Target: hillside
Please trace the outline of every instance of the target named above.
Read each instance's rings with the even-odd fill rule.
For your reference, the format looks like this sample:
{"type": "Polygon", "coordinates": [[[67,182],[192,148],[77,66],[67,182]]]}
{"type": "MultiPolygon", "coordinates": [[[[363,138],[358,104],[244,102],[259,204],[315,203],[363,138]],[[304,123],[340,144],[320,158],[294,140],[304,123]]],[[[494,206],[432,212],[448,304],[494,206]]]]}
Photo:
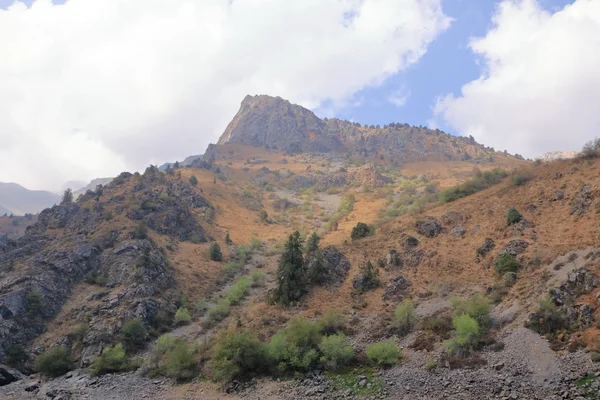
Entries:
{"type": "Polygon", "coordinates": [[[55,204],[60,200],[60,196],[46,191],[29,190],[15,183],[0,183],[0,206],[5,209],[9,210],[9,214],[22,215],[29,213],[36,214],[42,210],[55,204]]]}
{"type": "Polygon", "coordinates": [[[441,161],[484,160],[495,157],[498,153],[477,143],[471,138],[453,136],[438,130],[431,130],[424,127],[412,127],[407,124],[393,123],[382,126],[368,126],[337,119],[320,119],[311,111],[280,98],[263,95],[248,96],[242,101],[240,109],[226,129],[217,144],[236,143],[278,150],[289,154],[305,152],[336,153],[363,156],[375,161],[390,164],[419,161],[441,161]]]}
{"type": "MultiPolygon", "coordinates": [[[[202,399],[389,398],[393,399],[580,398],[594,390],[598,344],[600,249],[597,214],[600,197],[600,160],[593,158],[531,163],[483,148],[489,158],[439,160],[403,158],[400,164],[351,152],[284,151],[265,145],[238,143],[235,129],[227,141],[211,146],[205,157],[184,168],[148,169],[142,174],[124,173],[69,203],[56,205],[33,218],[22,237],[0,240],[0,398],[12,399],[47,397],[202,399]],[[307,272],[299,298],[286,306],[273,302],[278,286],[278,267],[293,231],[299,231],[307,272]],[[459,306],[474,315],[473,307],[486,316],[481,304],[490,304],[489,321],[482,317],[475,343],[451,353],[448,341],[459,333],[452,324],[459,306]],[[269,349],[253,367],[217,363],[217,347],[233,334],[244,345],[269,349]],[[31,373],[37,361],[54,348],[63,349],[72,357],[76,371],[54,379],[31,373]],[[275,351],[298,321],[318,340],[305,355],[302,348],[287,347],[283,354],[275,351]],[[324,338],[341,333],[330,341],[343,340],[355,355],[335,369],[320,359],[327,356],[324,338]],[[402,350],[384,369],[370,358],[368,347],[383,341],[402,350]],[[104,351],[116,357],[101,377],[91,377],[104,351]],[[397,308],[410,299],[415,308],[409,323],[401,326],[397,308]],[[316,251],[306,249],[313,231],[320,235],[316,251]],[[514,207],[522,216],[509,225],[506,215],[514,207]],[[306,358],[273,361],[287,352],[306,358]],[[500,259],[516,272],[496,271],[500,259]],[[367,280],[368,261],[375,272],[375,284],[367,280]],[[360,222],[364,224],[361,238],[355,235],[360,222]],[[14,367],[30,375],[24,378],[14,367]]],[[[234,360],[246,353],[238,348],[230,354],[234,360]]]]}

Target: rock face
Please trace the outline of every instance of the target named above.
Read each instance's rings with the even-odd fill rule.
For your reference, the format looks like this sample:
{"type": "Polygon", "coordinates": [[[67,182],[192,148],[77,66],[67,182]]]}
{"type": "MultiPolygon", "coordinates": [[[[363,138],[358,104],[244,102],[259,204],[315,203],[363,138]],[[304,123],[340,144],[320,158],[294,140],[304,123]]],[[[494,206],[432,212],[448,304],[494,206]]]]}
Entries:
{"type": "MultiPolygon", "coordinates": [[[[347,121],[336,119],[321,120],[311,111],[281,98],[263,95],[247,96],[242,102],[239,110],[219,140],[217,144],[236,143],[279,150],[289,153],[314,152],[350,152],[374,159],[384,159],[393,163],[412,161],[455,161],[477,159],[488,159],[499,154],[477,143],[471,138],[452,136],[441,131],[395,123],[381,127],[369,127],[347,121]]],[[[209,155],[219,156],[212,148],[209,155]]]]}
{"type": "Polygon", "coordinates": [[[84,326],[84,334],[76,341],[69,334],[57,343],[67,347],[85,364],[105,347],[112,344],[123,323],[133,318],[139,318],[150,330],[156,322],[158,314],[173,315],[176,296],[175,281],[164,250],[143,235],[134,234],[137,219],[145,221],[149,228],[183,240],[205,233],[190,210],[195,208],[212,206],[182,181],[149,175],[135,177],[122,176],[102,190],[84,194],[77,202],[55,206],[42,212],[37,223],[29,227],[22,238],[0,242],[0,266],[10,262],[15,268],[0,278],[0,364],[5,360],[6,350],[12,345],[27,346],[31,340],[44,332],[47,322],[58,313],[69,299],[74,286],[86,282],[90,293],[86,301],[70,307],[64,318],[71,323],[84,326]],[[115,226],[111,224],[111,219],[123,215],[115,226]],[[123,202],[123,189],[132,201],[123,202]]]}
{"type": "MultiPolygon", "coordinates": [[[[351,265],[347,258],[334,246],[329,246],[319,250],[319,257],[323,267],[324,273],[324,283],[336,285],[342,283],[346,277],[350,269],[351,265]]],[[[315,261],[315,257],[313,255],[307,259],[307,263],[310,269],[310,264],[315,261]]]]}
{"type": "Polygon", "coordinates": [[[385,287],[383,295],[383,299],[387,301],[395,301],[399,302],[403,300],[409,289],[411,285],[409,281],[402,276],[398,276],[389,284],[385,287]]]}
{"type": "Polygon", "coordinates": [[[416,226],[418,233],[424,236],[429,238],[433,238],[437,236],[444,231],[443,227],[434,217],[428,217],[423,220],[417,221],[416,226]]]}

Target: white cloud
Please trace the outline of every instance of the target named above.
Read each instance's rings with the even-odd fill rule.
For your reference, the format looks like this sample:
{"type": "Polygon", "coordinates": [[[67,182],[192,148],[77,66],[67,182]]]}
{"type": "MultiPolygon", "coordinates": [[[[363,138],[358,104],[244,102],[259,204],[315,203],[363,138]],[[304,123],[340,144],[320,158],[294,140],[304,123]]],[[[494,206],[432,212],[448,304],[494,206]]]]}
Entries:
{"type": "Polygon", "coordinates": [[[437,35],[449,26],[451,20],[442,13],[439,0],[70,0],[64,5],[53,5],[50,0],[37,0],[30,9],[19,3],[0,13],[0,180],[18,181],[35,188],[55,188],[68,179],[87,180],[186,156],[192,153],[202,153],[209,142],[215,142],[247,94],[273,94],[315,109],[324,102],[340,104],[352,99],[353,94],[366,86],[379,84],[387,77],[417,61],[437,35]]]}
{"type": "Polygon", "coordinates": [[[410,90],[409,90],[404,87],[399,88],[401,89],[396,90],[389,94],[388,99],[389,102],[395,106],[399,108],[403,107],[406,103],[411,94],[410,90]]]}
{"type": "Polygon", "coordinates": [[[580,149],[585,142],[599,135],[600,117],[599,108],[600,78],[600,0],[579,0],[555,13],[546,12],[535,0],[511,1],[506,0],[499,5],[491,28],[485,37],[472,40],[470,47],[481,59],[484,70],[480,78],[464,85],[460,96],[445,95],[438,100],[435,112],[437,118],[441,118],[464,135],[472,135],[483,144],[533,157],[552,150],[580,149]]]}

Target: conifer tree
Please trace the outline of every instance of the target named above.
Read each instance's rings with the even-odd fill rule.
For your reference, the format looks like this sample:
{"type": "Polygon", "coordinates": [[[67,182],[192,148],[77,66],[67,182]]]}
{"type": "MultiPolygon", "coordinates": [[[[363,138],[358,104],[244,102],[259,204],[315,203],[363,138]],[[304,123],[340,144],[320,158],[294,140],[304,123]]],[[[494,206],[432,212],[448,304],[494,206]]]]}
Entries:
{"type": "Polygon", "coordinates": [[[306,282],[306,269],[302,253],[302,243],[300,238],[300,234],[297,230],[294,234],[290,235],[286,244],[284,252],[281,257],[277,273],[277,286],[274,293],[274,302],[287,306],[291,303],[300,299],[304,293],[306,282]]]}
{"type": "Polygon", "coordinates": [[[319,246],[320,238],[316,232],[313,232],[311,236],[309,238],[307,242],[306,248],[306,252],[307,254],[311,254],[318,250],[319,246]]]}

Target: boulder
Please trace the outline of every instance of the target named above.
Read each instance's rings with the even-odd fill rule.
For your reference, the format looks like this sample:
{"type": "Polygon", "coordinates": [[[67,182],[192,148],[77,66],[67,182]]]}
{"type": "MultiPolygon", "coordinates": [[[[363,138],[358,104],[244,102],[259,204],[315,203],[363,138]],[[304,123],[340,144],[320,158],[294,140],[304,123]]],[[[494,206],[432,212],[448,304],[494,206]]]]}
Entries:
{"type": "Polygon", "coordinates": [[[0,386],[4,386],[22,379],[25,377],[23,373],[13,368],[0,364],[0,386]]]}
{"type": "Polygon", "coordinates": [[[398,302],[402,301],[409,290],[411,285],[409,281],[402,276],[397,276],[391,283],[387,285],[382,296],[384,300],[389,301],[394,301],[398,302]]]}
{"type": "Polygon", "coordinates": [[[442,225],[433,217],[427,217],[423,220],[419,220],[416,224],[417,232],[422,235],[429,238],[433,238],[439,235],[444,230],[442,225]]]}
{"type": "Polygon", "coordinates": [[[501,254],[507,253],[513,256],[516,256],[523,253],[528,249],[529,243],[523,240],[513,240],[506,244],[506,245],[504,249],[500,251],[500,255],[501,254]]]}
{"type": "Polygon", "coordinates": [[[486,238],[483,245],[476,250],[476,252],[478,256],[484,257],[491,251],[495,248],[495,242],[490,238],[486,238]]]}

